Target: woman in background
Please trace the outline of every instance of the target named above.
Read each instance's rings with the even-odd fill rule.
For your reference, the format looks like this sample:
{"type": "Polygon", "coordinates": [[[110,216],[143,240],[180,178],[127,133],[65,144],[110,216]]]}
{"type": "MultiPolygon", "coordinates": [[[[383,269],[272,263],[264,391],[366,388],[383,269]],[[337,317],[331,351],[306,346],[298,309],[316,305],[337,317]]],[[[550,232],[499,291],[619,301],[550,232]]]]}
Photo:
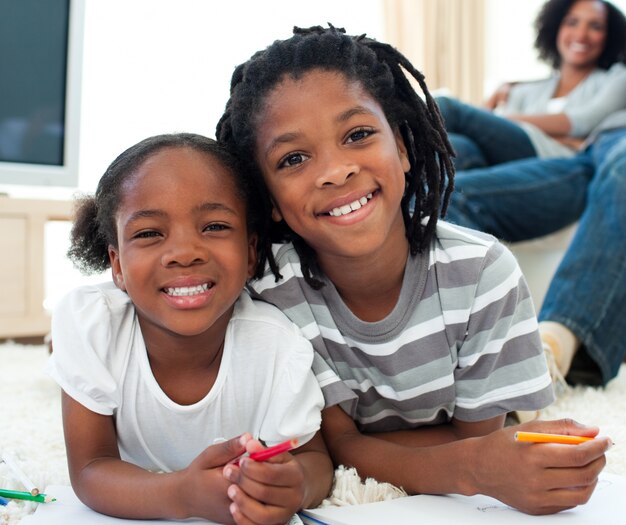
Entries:
{"type": "Polygon", "coordinates": [[[554,69],[554,74],[543,80],[504,85],[487,102],[484,110],[447,97],[437,98],[456,157],[455,164],[458,170],[489,166],[529,157],[572,157],[587,135],[607,116],[626,107],[626,19],[621,11],[605,0],[549,0],[543,6],[535,22],[537,33],[535,45],[541,59],[549,63],[554,69]]]}

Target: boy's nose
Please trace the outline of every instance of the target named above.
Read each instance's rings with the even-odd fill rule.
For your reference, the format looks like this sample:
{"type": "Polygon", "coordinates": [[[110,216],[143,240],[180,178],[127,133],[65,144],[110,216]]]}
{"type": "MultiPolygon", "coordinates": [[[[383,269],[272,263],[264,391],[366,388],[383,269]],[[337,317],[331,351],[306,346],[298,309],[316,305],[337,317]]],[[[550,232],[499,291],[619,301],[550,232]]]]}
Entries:
{"type": "Polygon", "coordinates": [[[339,156],[330,158],[324,163],[317,179],[317,186],[322,187],[330,185],[342,185],[346,183],[349,178],[359,172],[359,166],[354,162],[348,158],[339,156]]]}

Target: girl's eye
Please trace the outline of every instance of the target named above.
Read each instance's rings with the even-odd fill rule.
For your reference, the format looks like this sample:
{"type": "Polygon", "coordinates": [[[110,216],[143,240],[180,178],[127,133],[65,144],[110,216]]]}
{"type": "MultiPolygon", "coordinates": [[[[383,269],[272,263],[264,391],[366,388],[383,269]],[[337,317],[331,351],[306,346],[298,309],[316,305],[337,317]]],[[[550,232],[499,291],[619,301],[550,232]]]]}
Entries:
{"type": "Polygon", "coordinates": [[[359,129],[349,134],[347,142],[349,143],[358,142],[363,140],[372,135],[374,131],[370,129],[359,129]]]}
{"type": "Polygon", "coordinates": [[[291,153],[282,159],[279,164],[279,168],[292,167],[300,164],[305,161],[307,157],[301,153],[291,153]]]}
{"type": "Polygon", "coordinates": [[[144,230],[146,231],[141,231],[137,233],[132,237],[136,238],[151,238],[156,237],[161,235],[158,231],[152,230],[144,230]]]}

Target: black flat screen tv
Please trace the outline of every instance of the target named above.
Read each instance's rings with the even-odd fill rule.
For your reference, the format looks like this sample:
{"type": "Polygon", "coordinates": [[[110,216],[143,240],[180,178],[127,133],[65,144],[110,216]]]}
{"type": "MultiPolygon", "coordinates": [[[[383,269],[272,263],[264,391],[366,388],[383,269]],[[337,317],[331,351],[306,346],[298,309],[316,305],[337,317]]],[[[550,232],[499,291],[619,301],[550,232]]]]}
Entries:
{"type": "Polygon", "coordinates": [[[84,0],[0,0],[0,185],[7,184],[47,186],[76,186],[78,181],[78,156],[84,9],[84,0]]]}

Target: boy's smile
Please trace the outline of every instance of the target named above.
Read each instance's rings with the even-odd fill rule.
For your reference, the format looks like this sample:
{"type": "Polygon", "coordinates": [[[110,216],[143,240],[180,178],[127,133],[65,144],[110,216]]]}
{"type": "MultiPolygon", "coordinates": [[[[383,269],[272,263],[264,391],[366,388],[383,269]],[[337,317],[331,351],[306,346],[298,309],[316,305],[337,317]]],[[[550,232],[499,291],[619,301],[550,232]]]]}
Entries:
{"type": "Polygon", "coordinates": [[[275,205],[273,215],[275,220],[282,219],[315,250],[322,265],[325,256],[358,257],[389,251],[389,247],[400,241],[405,252],[406,239],[400,204],[405,188],[405,174],[410,168],[404,143],[391,128],[380,105],[356,82],[347,80],[341,73],[318,70],[313,70],[296,79],[287,77],[270,92],[259,117],[257,141],[257,158],[275,205]]]}
{"type": "Polygon", "coordinates": [[[117,286],[129,294],[137,310],[144,338],[148,341],[151,334],[160,338],[167,334],[191,336],[211,333],[211,327],[223,330],[229,319],[232,308],[253,268],[255,259],[255,240],[248,237],[245,203],[236,190],[232,174],[210,155],[186,148],[167,148],[149,157],[122,188],[123,199],[116,216],[119,248],[110,248],[112,271],[117,286]]]}

